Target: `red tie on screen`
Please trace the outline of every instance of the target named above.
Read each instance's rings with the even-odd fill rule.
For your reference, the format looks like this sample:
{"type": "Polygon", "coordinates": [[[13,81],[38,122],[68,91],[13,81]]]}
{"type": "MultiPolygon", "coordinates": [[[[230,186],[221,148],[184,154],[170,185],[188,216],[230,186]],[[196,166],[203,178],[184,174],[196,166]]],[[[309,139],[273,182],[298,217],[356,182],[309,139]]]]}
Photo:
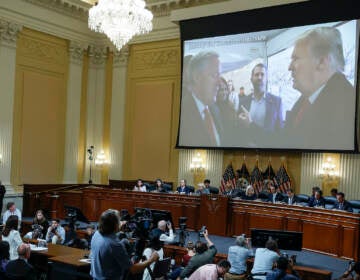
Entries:
{"type": "Polygon", "coordinates": [[[296,126],[299,125],[302,120],[304,116],[304,114],[308,108],[309,108],[310,104],[309,100],[307,98],[305,99],[304,99],[301,105],[300,109],[297,114],[295,119],[295,123],[294,123],[296,126]]]}
{"type": "Polygon", "coordinates": [[[203,112],[204,112],[206,126],[208,131],[210,140],[212,145],[216,145],[217,143],[215,135],[215,130],[214,121],[212,116],[209,110],[208,111],[208,107],[206,107],[203,112]]]}

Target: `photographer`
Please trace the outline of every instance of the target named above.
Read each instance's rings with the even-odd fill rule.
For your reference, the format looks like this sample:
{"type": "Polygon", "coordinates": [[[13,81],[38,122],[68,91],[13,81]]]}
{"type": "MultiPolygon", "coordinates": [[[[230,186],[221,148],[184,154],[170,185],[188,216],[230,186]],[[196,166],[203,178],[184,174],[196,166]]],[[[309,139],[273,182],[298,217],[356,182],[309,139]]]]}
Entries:
{"type": "Polygon", "coordinates": [[[281,256],[277,261],[275,264],[275,269],[267,274],[266,276],[266,280],[298,280],[301,278],[299,278],[297,273],[293,268],[293,262],[291,259],[289,260],[285,257],[281,256]],[[287,273],[290,272],[290,274],[287,273]]]}
{"type": "Polygon", "coordinates": [[[65,232],[64,228],[60,225],[60,220],[58,219],[54,219],[48,229],[46,236],[46,240],[47,242],[51,242],[53,244],[63,244],[65,241],[65,232]]]}
{"type": "Polygon", "coordinates": [[[160,220],[158,223],[158,227],[152,230],[151,233],[152,236],[158,236],[160,241],[167,243],[173,243],[175,238],[175,236],[172,227],[171,222],[167,222],[164,220],[160,220]],[[166,234],[166,227],[167,227],[169,231],[169,235],[166,234]]]}
{"type": "Polygon", "coordinates": [[[33,220],[32,229],[32,231],[28,232],[24,237],[24,238],[31,239],[35,239],[39,238],[42,239],[46,236],[48,227],[49,227],[49,223],[46,218],[45,219],[44,212],[41,210],[37,210],[35,216],[33,220]]]}
{"type": "Polygon", "coordinates": [[[352,261],[349,263],[349,267],[343,274],[339,279],[340,280],[360,280],[360,262],[356,262],[352,261]],[[353,275],[353,272],[355,272],[355,275],[353,275]]]}
{"type": "Polygon", "coordinates": [[[217,250],[213,243],[209,238],[207,229],[205,229],[204,232],[204,237],[207,242],[207,244],[203,242],[200,241],[196,242],[195,246],[195,250],[196,254],[191,258],[188,264],[181,273],[179,279],[183,279],[190,276],[195,270],[202,266],[206,264],[211,264],[213,261],[213,259],[217,252],[217,250]]]}

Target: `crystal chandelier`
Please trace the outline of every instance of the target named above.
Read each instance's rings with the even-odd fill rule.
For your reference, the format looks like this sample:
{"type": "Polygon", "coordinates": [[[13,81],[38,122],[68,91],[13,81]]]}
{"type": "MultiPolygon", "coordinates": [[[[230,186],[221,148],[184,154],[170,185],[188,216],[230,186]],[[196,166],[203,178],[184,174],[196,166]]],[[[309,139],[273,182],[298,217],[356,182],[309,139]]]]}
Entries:
{"type": "Polygon", "coordinates": [[[88,22],[89,28],[97,32],[104,33],[114,44],[119,51],[134,35],[144,34],[150,32],[152,29],[152,20],[153,16],[151,12],[145,8],[145,0],[99,0],[98,3],[89,10],[89,17],[88,22]]]}

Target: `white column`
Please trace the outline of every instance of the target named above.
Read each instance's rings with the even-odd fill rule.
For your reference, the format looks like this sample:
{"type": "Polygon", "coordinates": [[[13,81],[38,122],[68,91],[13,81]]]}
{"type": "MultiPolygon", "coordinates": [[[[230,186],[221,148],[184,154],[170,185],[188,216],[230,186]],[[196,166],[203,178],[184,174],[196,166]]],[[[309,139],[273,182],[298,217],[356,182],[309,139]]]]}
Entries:
{"type": "Polygon", "coordinates": [[[125,46],[119,51],[114,52],[113,70],[112,93],[111,113],[110,134],[110,157],[109,178],[112,179],[122,179],[123,161],[124,132],[125,126],[125,107],[126,85],[126,77],[128,58],[129,53],[128,46],[125,46]]]}
{"type": "Polygon", "coordinates": [[[0,164],[0,181],[7,186],[8,194],[9,192],[11,168],[12,137],[13,123],[14,92],[15,88],[16,53],[16,46],[17,36],[22,27],[19,25],[0,19],[0,83],[1,87],[0,102],[0,154],[2,154],[2,158],[0,164]]]}
{"type": "Polygon", "coordinates": [[[80,117],[81,99],[82,75],[82,66],[83,62],[84,46],[76,42],[70,42],[69,49],[69,57],[70,59],[68,76],[67,93],[66,120],[66,131],[64,163],[64,174],[63,183],[77,183],[78,144],[79,138],[80,117]]]}
{"type": "MultiPolygon", "coordinates": [[[[107,49],[105,46],[90,46],[89,50],[90,64],[89,62],[88,81],[87,104],[87,148],[92,145],[95,147],[94,152],[94,157],[103,147],[103,132],[104,110],[105,91],[106,71],[107,49]]],[[[101,172],[95,167],[93,159],[92,166],[92,179],[93,183],[101,183],[101,172]]],[[[89,166],[90,162],[86,156],[85,182],[87,182],[89,178],[89,166]]]]}

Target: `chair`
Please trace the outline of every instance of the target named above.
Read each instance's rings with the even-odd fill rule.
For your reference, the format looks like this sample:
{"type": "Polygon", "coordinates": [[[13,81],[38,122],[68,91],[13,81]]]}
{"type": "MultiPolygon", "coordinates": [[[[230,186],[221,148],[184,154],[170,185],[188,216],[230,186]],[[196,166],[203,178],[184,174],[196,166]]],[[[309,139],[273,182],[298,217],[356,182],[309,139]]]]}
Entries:
{"type": "Polygon", "coordinates": [[[189,188],[190,192],[190,193],[194,193],[195,192],[195,188],[192,186],[186,186],[189,188]]]}
{"type": "Polygon", "coordinates": [[[166,192],[168,192],[172,191],[172,186],[168,184],[165,184],[164,182],[163,187],[166,192]]]}
{"type": "Polygon", "coordinates": [[[156,186],[153,184],[149,185],[151,184],[147,184],[146,186],[147,192],[151,192],[156,190],[156,186]]]}
{"type": "Polygon", "coordinates": [[[304,206],[309,206],[310,196],[309,196],[305,194],[298,194],[297,197],[299,200],[299,204],[303,205],[304,206]]]}
{"type": "Polygon", "coordinates": [[[153,270],[150,269],[150,267],[148,267],[149,273],[151,277],[152,280],[168,279],[167,276],[170,270],[171,260],[170,258],[165,258],[161,260],[159,260],[157,261],[154,266],[153,270]]]}
{"type": "Polygon", "coordinates": [[[325,204],[330,204],[334,205],[337,200],[336,197],[330,196],[324,196],[325,204]]]}
{"type": "Polygon", "coordinates": [[[210,194],[219,194],[219,189],[216,187],[212,187],[210,186],[209,188],[210,194]]]}
{"type": "Polygon", "coordinates": [[[268,199],[268,193],[262,192],[261,191],[258,195],[258,199],[261,199],[263,201],[267,201],[268,199]]]}
{"type": "Polygon", "coordinates": [[[357,213],[356,214],[360,213],[360,200],[350,200],[348,201],[353,209],[353,213],[357,213]]]}

